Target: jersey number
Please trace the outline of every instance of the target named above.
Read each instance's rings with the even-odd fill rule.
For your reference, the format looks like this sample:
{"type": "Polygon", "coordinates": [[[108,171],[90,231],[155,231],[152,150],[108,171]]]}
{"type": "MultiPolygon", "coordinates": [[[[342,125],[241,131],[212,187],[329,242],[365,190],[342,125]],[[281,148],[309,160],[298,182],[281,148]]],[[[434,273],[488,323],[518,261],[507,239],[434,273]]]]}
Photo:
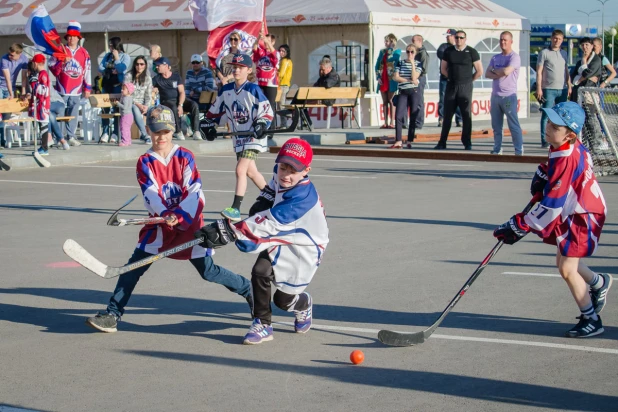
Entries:
{"type": "Polygon", "coordinates": [[[549,210],[540,204],[530,213],[538,219],[541,219],[543,215],[545,215],[549,210]],[[541,209],[542,209],[540,212],[538,211],[541,209]]]}

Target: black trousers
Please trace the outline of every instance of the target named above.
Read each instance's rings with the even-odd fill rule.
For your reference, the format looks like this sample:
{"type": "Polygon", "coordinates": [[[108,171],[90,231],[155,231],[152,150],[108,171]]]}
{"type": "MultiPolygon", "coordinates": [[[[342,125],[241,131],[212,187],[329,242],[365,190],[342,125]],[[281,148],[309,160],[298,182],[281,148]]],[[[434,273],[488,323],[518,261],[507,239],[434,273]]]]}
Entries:
{"type": "MultiPolygon", "coordinates": [[[[276,98],[278,89],[275,85],[275,87],[269,86],[260,86],[261,89],[268,100],[274,113],[276,109],[276,98]]],[[[273,116],[273,120],[270,127],[271,129],[275,127],[276,125],[276,116],[273,116]]]]}
{"type": "Polygon", "coordinates": [[[471,135],[472,129],[471,110],[473,87],[472,82],[463,84],[454,84],[449,82],[447,85],[444,98],[444,113],[443,122],[440,140],[438,144],[445,147],[452,123],[452,119],[458,107],[460,110],[463,124],[461,141],[465,147],[471,146],[471,135]]]}
{"type": "Polygon", "coordinates": [[[427,85],[426,76],[422,76],[419,80],[418,91],[419,89],[419,95],[420,99],[418,103],[418,109],[417,114],[413,117],[416,128],[422,128],[424,125],[425,118],[424,91],[427,85]]]}
{"type": "MultiPolygon", "coordinates": [[[[252,269],[251,278],[252,292],[254,303],[254,317],[260,319],[261,323],[270,325],[272,316],[271,299],[271,284],[274,280],[274,274],[269,256],[267,251],[262,251],[252,269]]],[[[308,309],[309,303],[308,295],[304,292],[299,295],[285,293],[277,289],[272,299],[277,307],[286,311],[302,311],[308,309]]]]}
{"type": "Polygon", "coordinates": [[[417,88],[405,89],[401,89],[397,98],[396,111],[396,141],[402,141],[402,129],[408,115],[408,111],[409,109],[408,142],[412,142],[415,137],[415,130],[417,127],[415,120],[418,116],[420,109],[420,103],[422,99],[422,92],[418,86],[417,88]]]}
{"type": "MultiPolygon", "coordinates": [[[[185,99],[183,106],[183,112],[188,114],[194,132],[200,130],[199,121],[199,108],[198,103],[190,99],[185,99]]],[[[171,110],[174,115],[176,125],[176,129],[175,133],[179,133],[182,132],[180,121],[180,118],[178,114],[178,100],[169,100],[167,101],[162,101],[161,104],[171,109],[171,110]]]]}

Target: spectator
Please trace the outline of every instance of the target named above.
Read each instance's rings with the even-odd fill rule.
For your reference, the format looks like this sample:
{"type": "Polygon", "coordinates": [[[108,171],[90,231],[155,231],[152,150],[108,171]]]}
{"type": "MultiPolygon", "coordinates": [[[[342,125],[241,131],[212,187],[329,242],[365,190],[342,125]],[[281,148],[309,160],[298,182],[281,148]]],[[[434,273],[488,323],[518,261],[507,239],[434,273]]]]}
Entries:
{"type": "Polygon", "coordinates": [[[401,59],[401,55],[400,50],[396,49],[397,37],[391,33],[384,38],[384,42],[385,48],[380,51],[375,67],[376,77],[377,77],[378,89],[381,94],[383,105],[384,124],[380,129],[394,128],[395,118],[395,113],[392,102],[393,97],[398,87],[398,83],[392,80],[392,75],[394,71],[395,64],[401,59]]]}
{"type": "Polygon", "coordinates": [[[592,40],[588,37],[584,37],[578,41],[583,52],[582,58],[577,63],[571,72],[571,80],[573,87],[570,100],[578,104],[578,91],[580,87],[595,87],[601,74],[602,66],[602,60],[593,50],[592,40]]]}
{"type": "MultiPolygon", "coordinates": [[[[15,98],[15,93],[17,79],[21,71],[22,77],[21,93],[25,96],[25,91],[27,80],[27,71],[28,59],[23,53],[23,48],[20,44],[14,43],[9,47],[9,51],[1,59],[1,65],[2,73],[0,76],[0,99],[15,98]]],[[[5,146],[4,127],[2,120],[10,114],[0,114],[0,145],[5,146]]]]}
{"type": "MultiPolygon", "coordinates": [[[[549,48],[541,50],[538,57],[537,70],[537,80],[536,97],[542,108],[551,108],[557,104],[566,101],[571,94],[572,87],[567,64],[567,55],[565,51],[561,49],[561,45],[564,39],[564,33],[560,30],[553,30],[551,38],[551,44],[549,48]]],[[[541,109],[541,146],[546,149],[549,145],[545,139],[545,130],[548,118],[545,111],[541,109]]]]}
{"type": "Polygon", "coordinates": [[[82,39],[81,30],[81,25],[76,21],[70,21],[67,30],[65,37],[67,44],[66,51],[72,56],[67,60],[61,61],[52,56],[49,60],[49,70],[56,78],[56,88],[59,94],[64,100],[66,107],[64,115],[74,117],[67,123],[67,135],[69,139],[69,144],[73,146],[78,146],[81,144],[76,138],[76,132],[80,102],[83,94],[85,98],[89,97],[92,90],[90,82],[91,74],[91,62],[89,54],[86,49],[80,46],[78,42],[82,39]]]}
{"type": "Polygon", "coordinates": [[[66,110],[66,103],[60,94],[52,87],[50,90],[51,95],[50,98],[50,104],[49,123],[52,134],[56,140],[55,144],[58,149],[69,150],[70,148],[69,143],[65,139],[62,133],[62,129],[55,118],[65,116],[66,110]]]}
{"type": "Polygon", "coordinates": [[[485,77],[493,80],[490,107],[490,112],[494,137],[494,147],[490,154],[502,155],[503,120],[506,116],[514,147],[515,155],[522,156],[524,151],[522,131],[518,119],[517,110],[518,106],[517,85],[521,63],[520,56],[512,50],[513,38],[511,32],[505,31],[500,34],[500,46],[502,53],[493,56],[487,68],[485,77]]]}
{"type": "MultiPolygon", "coordinates": [[[[109,94],[120,94],[125,75],[130,65],[130,57],[124,52],[124,48],[120,37],[113,37],[109,39],[109,52],[105,54],[97,70],[102,74],[102,92],[109,94]]],[[[116,143],[117,139],[117,133],[119,133],[119,121],[118,116],[114,116],[114,133],[109,136],[109,119],[102,119],[103,132],[100,141],[106,143],[109,139],[112,143],[116,143]]],[[[102,113],[110,113],[110,108],[102,109],[102,113]]]]}
{"type": "MultiPolygon", "coordinates": [[[[283,110],[283,107],[286,103],[286,97],[291,85],[291,81],[293,70],[293,63],[291,59],[290,50],[289,46],[287,44],[283,44],[279,49],[279,53],[281,57],[279,70],[278,74],[279,78],[279,86],[281,90],[281,97],[279,103],[279,110],[283,110]]],[[[286,124],[285,116],[280,116],[280,121],[282,125],[286,124]]]]}
{"type": "MultiPolygon", "coordinates": [[[[200,106],[199,101],[200,95],[202,91],[216,91],[217,89],[214,77],[212,72],[209,68],[204,66],[202,56],[198,54],[194,54],[191,58],[192,69],[187,71],[185,79],[185,89],[187,94],[187,98],[195,102],[200,106]]],[[[205,105],[199,108],[203,110],[207,109],[206,105],[205,105]]]]}
{"type": "Polygon", "coordinates": [[[29,114],[39,123],[39,131],[41,146],[36,150],[40,156],[48,156],[49,132],[50,91],[50,85],[49,76],[46,70],[46,60],[43,54],[38,53],[33,56],[32,61],[35,64],[31,67],[35,70],[36,75],[31,77],[32,81],[31,85],[32,95],[30,101],[30,110],[29,114]]]}
{"type": "Polygon", "coordinates": [[[418,91],[420,98],[419,102],[420,106],[418,111],[413,111],[417,114],[414,120],[416,128],[420,130],[424,125],[425,116],[424,101],[424,91],[427,84],[426,76],[429,65],[429,56],[423,45],[424,40],[422,35],[418,34],[412,37],[412,41],[416,48],[415,58],[418,63],[421,64],[416,67],[420,67],[422,71],[419,80],[418,91]]]}
{"type": "MultiPolygon", "coordinates": [[[[276,108],[276,97],[278,89],[278,80],[277,67],[279,63],[276,50],[274,49],[270,35],[265,35],[262,29],[258,38],[253,45],[253,53],[252,57],[253,61],[256,66],[256,75],[258,83],[264,94],[268,100],[273,110],[276,108]]],[[[275,122],[270,123],[270,128],[274,128],[275,122]]]]}
{"type": "Polygon", "coordinates": [[[152,80],[147,71],[147,61],[144,55],[140,55],[135,58],[133,62],[132,69],[125,75],[124,83],[132,83],[134,87],[133,98],[133,106],[132,111],[135,123],[140,131],[140,140],[147,144],[151,144],[151,139],[146,130],[143,117],[152,105],[152,80]]]}
{"type": "Polygon", "coordinates": [[[394,149],[398,149],[403,147],[402,131],[409,109],[410,111],[407,142],[410,149],[415,137],[416,124],[415,120],[418,112],[420,110],[421,90],[419,83],[419,79],[422,72],[421,63],[415,59],[415,54],[419,51],[413,42],[406,47],[406,57],[396,64],[393,79],[399,83],[399,93],[396,106],[396,141],[394,145],[389,148],[394,149]]]}
{"type": "MultiPolygon", "coordinates": [[[[440,72],[439,83],[439,104],[438,108],[439,116],[438,126],[441,127],[443,122],[444,104],[444,96],[446,88],[447,82],[447,78],[440,72]]],[[[448,47],[455,45],[455,39],[456,29],[448,29],[444,35],[446,36],[446,42],[440,45],[437,51],[437,56],[439,60],[439,67],[440,67],[444,52],[448,47]]],[[[461,114],[458,106],[455,115],[456,123],[456,127],[460,127],[461,123],[461,114]]]]}
{"type": "Polygon", "coordinates": [[[100,75],[96,75],[94,79],[93,85],[92,86],[94,95],[95,94],[101,94],[102,92],[102,88],[101,84],[102,82],[102,78],[100,75]]]}
{"type": "Polygon", "coordinates": [[[235,81],[233,76],[232,71],[233,66],[230,64],[234,56],[235,55],[241,52],[239,48],[241,40],[241,36],[239,32],[234,31],[229,35],[230,46],[228,54],[221,58],[220,64],[216,71],[217,78],[218,78],[222,85],[235,81]]]}
{"type": "Polygon", "coordinates": [[[132,144],[131,135],[131,127],[134,121],[132,107],[133,109],[133,100],[132,95],[135,89],[134,85],[131,83],[123,83],[122,88],[122,96],[120,100],[116,102],[116,106],[120,109],[120,141],[119,146],[128,146],[132,144]]]}
{"type": "Polygon", "coordinates": [[[149,48],[149,53],[151,61],[152,59],[153,64],[151,68],[150,69],[150,77],[153,77],[158,74],[157,71],[156,65],[154,63],[156,60],[162,57],[162,53],[161,48],[160,46],[155,44],[151,44],[149,48]]]}
{"type": "Polygon", "coordinates": [[[598,37],[593,39],[593,48],[595,53],[601,58],[602,62],[602,67],[601,74],[599,78],[599,87],[604,88],[610,85],[612,80],[616,77],[616,70],[607,58],[602,53],[602,39],[598,37]]]}
{"type": "Polygon", "coordinates": [[[444,117],[440,140],[434,149],[439,150],[446,150],[446,144],[456,107],[460,107],[463,123],[463,127],[461,140],[466,150],[471,150],[472,146],[471,141],[472,122],[471,115],[471,107],[473,88],[473,82],[484,74],[479,54],[476,49],[466,45],[466,32],[457,30],[455,37],[455,46],[450,47],[445,50],[441,64],[441,73],[447,77],[447,84],[444,103],[444,117]]]}
{"type": "Polygon", "coordinates": [[[202,140],[199,124],[199,109],[197,103],[189,99],[186,99],[185,89],[181,79],[178,73],[172,72],[169,60],[164,56],[155,61],[155,65],[159,74],[152,79],[153,87],[160,97],[160,103],[169,108],[174,113],[176,125],[176,130],[173,137],[179,140],[185,140],[181,127],[180,119],[184,112],[188,112],[192,127],[194,140],[202,140]]]}

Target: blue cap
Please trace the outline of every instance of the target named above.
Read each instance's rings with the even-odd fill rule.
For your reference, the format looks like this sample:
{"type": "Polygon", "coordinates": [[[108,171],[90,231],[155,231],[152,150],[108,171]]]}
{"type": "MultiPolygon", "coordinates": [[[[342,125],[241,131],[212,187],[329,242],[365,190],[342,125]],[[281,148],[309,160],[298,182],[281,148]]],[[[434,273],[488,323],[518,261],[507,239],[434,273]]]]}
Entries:
{"type": "Polygon", "coordinates": [[[574,102],[566,102],[560,103],[551,108],[545,108],[541,109],[546,113],[550,121],[555,124],[561,126],[566,126],[578,135],[581,131],[585,122],[586,116],[583,108],[574,102]]]}
{"type": "Polygon", "coordinates": [[[253,62],[250,56],[246,55],[248,54],[239,53],[234,55],[231,62],[227,63],[230,65],[234,65],[247,67],[251,68],[253,66],[253,62]]]}
{"type": "Polygon", "coordinates": [[[168,58],[164,57],[160,57],[154,61],[154,65],[157,66],[161,65],[162,64],[166,64],[170,66],[171,66],[171,64],[168,58]]]}

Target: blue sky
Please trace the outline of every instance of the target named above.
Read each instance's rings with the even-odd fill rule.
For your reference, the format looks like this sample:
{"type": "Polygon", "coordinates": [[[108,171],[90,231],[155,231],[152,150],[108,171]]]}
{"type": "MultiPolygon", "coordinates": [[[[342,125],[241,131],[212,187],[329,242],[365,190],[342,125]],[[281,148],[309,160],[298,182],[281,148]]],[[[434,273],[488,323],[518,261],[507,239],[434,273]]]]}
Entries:
{"type": "MultiPolygon", "coordinates": [[[[595,0],[492,0],[491,1],[528,18],[533,24],[540,23],[551,23],[556,24],[560,23],[581,24],[585,28],[589,18],[584,14],[577,12],[578,9],[588,13],[595,10],[602,10],[602,6],[600,2],[595,0]]],[[[604,14],[605,26],[608,27],[618,22],[618,0],[610,0],[605,3],[605,12],[604,14]]],[[[601,27],[601,13],[590,14],[590,27],[601,27]]]]}

